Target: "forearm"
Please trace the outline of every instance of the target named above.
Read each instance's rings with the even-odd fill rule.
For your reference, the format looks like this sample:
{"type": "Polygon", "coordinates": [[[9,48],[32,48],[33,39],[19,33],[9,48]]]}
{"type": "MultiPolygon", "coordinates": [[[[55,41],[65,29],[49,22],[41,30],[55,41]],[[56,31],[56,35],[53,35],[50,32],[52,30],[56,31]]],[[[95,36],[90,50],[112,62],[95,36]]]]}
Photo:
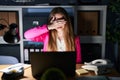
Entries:
{"type": "Polygon", "coordinates": [[[24,37],[27,39],[31,39],[41,35],[48,32],[48,30],[47,25],[42,25],[44,26],[40,26],[33,28],[32,28],[28,30],[24,33],[24,37]]]}

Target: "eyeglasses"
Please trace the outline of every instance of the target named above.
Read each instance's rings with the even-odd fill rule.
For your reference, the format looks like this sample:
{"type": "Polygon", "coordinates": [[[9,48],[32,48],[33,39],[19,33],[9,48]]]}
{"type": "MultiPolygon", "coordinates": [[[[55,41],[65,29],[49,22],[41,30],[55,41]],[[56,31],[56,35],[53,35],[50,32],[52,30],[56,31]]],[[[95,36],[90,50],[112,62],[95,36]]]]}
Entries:
{"type": "Polygon", "coordinates": [[[65,18],[63,17],[59,18],[55,18],[55,20],[65,20],[65,18]]]}
{"type": "Polygon", "coordinates": [[[67,22],[66,21],[64,17],[60,17],[62,18],[55,18],[54,22],[59,23],[67,22]]]}
{"type": "Polygon", "coordinates": [[[64,17],[61,17],[61,18],[56,18],[56,17],[54,17],[54,20],[53,17],[51,18],[51,23],[55,22],[55,23],[63,23],[66,22],[65,18],[64,17]],[[53,19],[53,20],[52,19],[53,19]]]}

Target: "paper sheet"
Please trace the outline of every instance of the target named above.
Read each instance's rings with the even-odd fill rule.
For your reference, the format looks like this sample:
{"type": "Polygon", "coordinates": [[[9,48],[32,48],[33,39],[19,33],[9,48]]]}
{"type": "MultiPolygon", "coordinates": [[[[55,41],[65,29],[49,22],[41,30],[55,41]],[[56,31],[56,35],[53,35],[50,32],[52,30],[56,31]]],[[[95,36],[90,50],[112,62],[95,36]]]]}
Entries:
{"type": "Polygon", "coordinates": [[[31,66],[32,65],[27,64],[19,63],[12,65],[6,68],[0,70],[0,72],[4,72],[7,73],[14,70],[17,71],[21,68],[23,67],[25,69],[31,66]]]}

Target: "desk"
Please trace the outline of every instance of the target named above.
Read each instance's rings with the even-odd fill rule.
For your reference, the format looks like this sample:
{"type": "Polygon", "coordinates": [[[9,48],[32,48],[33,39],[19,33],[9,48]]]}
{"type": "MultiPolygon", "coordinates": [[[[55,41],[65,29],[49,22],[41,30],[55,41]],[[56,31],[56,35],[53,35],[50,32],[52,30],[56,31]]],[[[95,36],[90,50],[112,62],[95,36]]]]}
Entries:
{"type": "MultiPolygon", "coordinates": [[[[26,68],[24,73],[24,77],[21,79],[19,80],[35,80],[32,76],[31,71],[31,67],[27,67],[29,68],[26,68]]],[[[113,76],[120,77],[120,76],[119,72],[118,74],[117,71],[113,69],[111,73],[104,75],[107,76],[113,76]]],[[[89,72],[89,73],[82,75],[80,75],[80,76],[76,74],[76,77],[85,76],[94,76],[96,74],[92,71],[89,72]]],[[[3,69],[11,65],[0,65],[0,69],[3,69]]],[[[76,69],[82,68],[80,67],[84,64],[76,64],[76,69]]],[[[71,78],[68,80],[75,80],[75,78],[71,78]]],[[[2,76],[2,74],[4,73],[0,72],[0,76],[2,76]]],[[[1,80],[1,77],[0,79],[1,80]]]]}
{"type": "MultiPolygon", "coordinates": [[[[103,75],[103,76],[116,77],[120,77],[120,73],[118,73],[114,68],[110,70],[112,71],[111,72],[103,75]]],[[[80,75],[81,76],[95,76],[95,73],[93,71],[89,71],[89,73],[82,75],[80,75]]],[[[84,64],[76,64],[76,69],[82,68],[80,67],[84,64]]],[[[78,77],[80,76],[78,75],[75,75],[78,77]]]]}

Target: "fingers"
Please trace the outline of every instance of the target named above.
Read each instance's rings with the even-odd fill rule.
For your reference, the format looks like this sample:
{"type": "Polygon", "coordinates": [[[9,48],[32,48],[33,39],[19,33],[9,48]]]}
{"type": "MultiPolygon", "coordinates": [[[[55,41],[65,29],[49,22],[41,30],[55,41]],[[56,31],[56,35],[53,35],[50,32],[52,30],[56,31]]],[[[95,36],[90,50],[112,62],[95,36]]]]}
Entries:
{"type": "Polygon", "coordinates": [[[49,30],[57,29],[57,27],[63,26],[67,23],[66,22],[64,19],[58,20],[55,19],[57,18],[53,16],[51,19],[50,23],[51,23],[48,28],[49,28],[49,30]]]}
{"type": "Polygon", "coordinates": [[[53,23],[54,22],[56,18],[53,16],[50,22],[51,23],[53,23]]]}
{"type": "Polygon", "coordinates": [[[58,28],[56,27],[64,26],[66,23],[66,21],[53,21],[53,24],[51,24],[54,29],[58,28]]]}

